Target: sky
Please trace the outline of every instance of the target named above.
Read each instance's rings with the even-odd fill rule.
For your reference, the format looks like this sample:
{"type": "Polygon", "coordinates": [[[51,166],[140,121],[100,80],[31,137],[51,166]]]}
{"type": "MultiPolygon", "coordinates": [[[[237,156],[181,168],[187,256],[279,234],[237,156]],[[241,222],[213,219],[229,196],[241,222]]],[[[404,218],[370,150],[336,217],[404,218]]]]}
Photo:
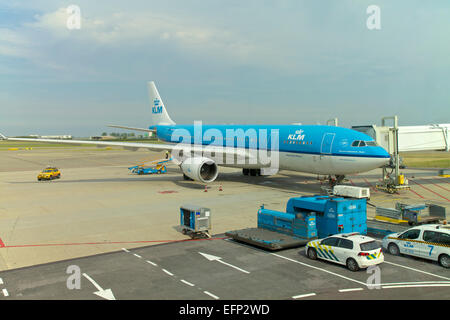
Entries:
{"type": "Polygon", "coordinates": [[[141,0],[120,1],[116,0],[24,1],[0,0],[0,132],[6,135],[49,134],[70,134],[84,137],[118,130],[105,127],[109,124],[143,127],[150,125],[150,107],[147,88],[147,81],[154,80],[171,118],[179,124],[192,124],[196,119],[208,124],[287,124],[291,123],[324,124],[331,118],[338,118],[341,126],[381,124],[381,117],[398,115],[400,125],[422,125],[436,123],[450,123],[450,2],[446,0],[423,1],[413,0],[272,0],[169,0],[165,1],[141,0]],[[69,29],[66,25],[72,14],[66,9],[73,4],[80,8],[81,29],[69,29]],[[379,29],[369,29],[366,24],[373,14],[366,9],[375,4],[380,10],[379,29]]]}

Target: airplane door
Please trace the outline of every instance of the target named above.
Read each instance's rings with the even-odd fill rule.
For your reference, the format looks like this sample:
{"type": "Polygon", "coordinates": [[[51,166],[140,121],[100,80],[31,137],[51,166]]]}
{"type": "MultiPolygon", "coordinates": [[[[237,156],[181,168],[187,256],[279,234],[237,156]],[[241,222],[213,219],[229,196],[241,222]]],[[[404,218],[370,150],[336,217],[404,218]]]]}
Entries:
{"type": "Polygon", "coordinates": [[[331,154],[332,152],[332,146],[335,135],[335,133],[325,133],[323,136],[321,147],[321,154],[331,154]]]}

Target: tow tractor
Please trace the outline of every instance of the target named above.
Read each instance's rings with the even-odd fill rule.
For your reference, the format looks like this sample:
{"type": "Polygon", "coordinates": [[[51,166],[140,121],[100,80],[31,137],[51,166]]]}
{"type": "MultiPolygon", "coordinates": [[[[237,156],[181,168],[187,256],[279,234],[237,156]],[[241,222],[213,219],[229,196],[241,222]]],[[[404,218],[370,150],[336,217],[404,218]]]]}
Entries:
{"type": "Polygon", "coordinates": [[[130,173],[132,173],[140,175],[151,174],[160,174],[165,173],[167,172],[167,168],[165,164],[171,161],[173,159],[171,158],[169,159],[157,160],[150,162],[148,166],[144,166],[144,164],[139,165],[127,168],[132,172],[130,173]]]}

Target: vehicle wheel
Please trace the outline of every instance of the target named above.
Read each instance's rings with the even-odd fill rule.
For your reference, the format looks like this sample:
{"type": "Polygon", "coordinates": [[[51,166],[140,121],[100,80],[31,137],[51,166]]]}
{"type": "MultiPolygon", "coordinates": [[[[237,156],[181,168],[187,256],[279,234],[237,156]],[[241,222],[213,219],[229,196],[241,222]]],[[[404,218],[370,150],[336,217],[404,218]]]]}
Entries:
{"type": "Polygon", "coordinates": [[[392,243],[388,245],[388,252],[392,255],[399,255],[400,253],[400,251],[397,245],[393,243],[392,243]]]}
{"type": "Polygon", "coordinates": [[[351,271],[355,272],[359,270],[359,267],[357,263],[353,258],[349,258],[346,263],[347,268],[351,271]]]}
{"type": "Polygon", "coordinates": [[[446,255],[447,254],[442,254],[442,255],[438,257],[440,258],[438,260],[440,265],[444,267],[445,268],[450,268],[450,256],[446,255]]]}
{"type": "Polygon", "coordinates": [[[316,260],[317,258],[317,253],[315,249],[313,248],[308,248],[307,253],[308,258],[313,259],[311,260],[316,260]]]}

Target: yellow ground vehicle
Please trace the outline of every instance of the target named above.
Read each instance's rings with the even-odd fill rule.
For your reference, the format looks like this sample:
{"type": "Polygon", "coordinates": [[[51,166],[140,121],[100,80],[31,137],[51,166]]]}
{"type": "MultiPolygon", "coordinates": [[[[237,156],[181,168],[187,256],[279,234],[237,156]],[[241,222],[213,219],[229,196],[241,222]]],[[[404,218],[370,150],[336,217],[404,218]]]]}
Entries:
{"type": "Polygon", "coordinates": [[[39,173],[37,177],[38,181],[45,180],[51,180],[56,179],[61,177],[61,173],[58,168],[52,167],[47,167],[39,173]]]}

